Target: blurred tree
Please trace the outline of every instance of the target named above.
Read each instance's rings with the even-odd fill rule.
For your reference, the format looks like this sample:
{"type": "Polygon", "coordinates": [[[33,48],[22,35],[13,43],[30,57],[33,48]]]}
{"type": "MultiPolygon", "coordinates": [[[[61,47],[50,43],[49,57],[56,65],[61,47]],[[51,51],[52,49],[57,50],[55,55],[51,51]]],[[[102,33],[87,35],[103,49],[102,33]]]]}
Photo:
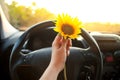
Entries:
{"type": "Polygon", "coordinates": [[[44,8],[38,9],[40,8],[36,9],[34,12],[34,15],[32,20],[34,20],[31,22],[37,23],[41,21],[52,19],[54,19],[55,15],[54,17],[54,14],[50,13],[49,11],[44,8]]]}
{"type": "Polygon", "coordinates": [[[10,23],[17,28],[22,27],[20,26],[24,26],[28,27],[36,23],[47,20],[54,19],[55,17],[55,15],[47,10],[48,9],[42,8],[35,8],[36,4],[34,1],[31,6],[27,7],[22,5],[18,5],[18,3],[14,1],[13,0],[12,4],[8,5],[7,3],[9,9],[10,19],[10,23]]]}
{"type": "Polygon", "coordinates": [[[32,6],[36,6],[36,3],[34,2],[32,2],[32,6]]]}
{"type": "Polygon", "coordinates": [[[17,4],[14,0],[11,5],[8,5],[9,12],[10,22],[12,25],[17,26],[18,26],[19,20],[18,22],[18,17],[19,15],[15,13],[17,13],[17,9],[16,8],[17,4]],[[13,18],[14,18],[14,19],[13,20],[13,18]]]}

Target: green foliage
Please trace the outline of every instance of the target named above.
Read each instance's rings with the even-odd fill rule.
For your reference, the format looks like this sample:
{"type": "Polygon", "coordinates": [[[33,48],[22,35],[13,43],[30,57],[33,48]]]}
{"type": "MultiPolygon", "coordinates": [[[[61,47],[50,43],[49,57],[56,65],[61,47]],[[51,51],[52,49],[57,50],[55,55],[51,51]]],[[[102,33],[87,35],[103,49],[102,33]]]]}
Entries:
{"type": "Polygon", "coordinates": [[[33,2],[31,6],[27,7],[22,5],[18,5],[18,3],[14,1],[13,0],[12,4],[8,5],[7,3],[9,9],[10,21],[11,24],[17,28],[21,27],[22,26],[28,27],[36,23],[47,20],[54,19],[55,18],[54,14],[50,12],[44,8],[40,8],[32,9],[37,5],[33,2]]]}

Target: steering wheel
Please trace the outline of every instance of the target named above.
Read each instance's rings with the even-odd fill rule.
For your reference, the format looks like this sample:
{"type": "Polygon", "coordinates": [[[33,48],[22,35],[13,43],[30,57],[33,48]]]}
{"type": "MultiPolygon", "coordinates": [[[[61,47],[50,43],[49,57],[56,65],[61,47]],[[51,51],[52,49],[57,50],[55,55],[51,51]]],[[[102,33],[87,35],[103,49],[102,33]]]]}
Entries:
{"type": "MultiPolygon", "coordinates": [[[[31,35],[35,33],[33,32],[39,31],[37,30],[41,31],[49,29],[53,29],[53,28],[55,25],[54,21],[45,21],[34,25],[29,29],[22,34],[16,42],[14,46],[13,47],[10,57],[9,67],[10,71],[10,73],[12,80],[38,80],[43,73],[44,71],[47,67],[50,61],[51,57],[51,47],[45,48],[44,48],[30,52],[26,54],[23,54],[21,51],[23,46],[27,40],[31,37],[32,37],[31,35]]],[[[89,62],[90,62],[95,65],[94,72],[94,80],[101,80],[102,71],[103,67],[103,61],[102,54],[98,45],[94,38],[85,30],[83,29],[81,29],[81,35],[85,41],[89,44],[89,47],[85,49],[77,47],[71,47],[70,50],[70,54],[66,62],[66,68],[67,76],[68,80],[76,80],[80,79],[81,80],[80,71],[82,71],[82,67],[89,62]]],[[[64,74],[63,76],[63,71],[59,74],[58,79],[59,80],[63,80],[64,74]]]]}

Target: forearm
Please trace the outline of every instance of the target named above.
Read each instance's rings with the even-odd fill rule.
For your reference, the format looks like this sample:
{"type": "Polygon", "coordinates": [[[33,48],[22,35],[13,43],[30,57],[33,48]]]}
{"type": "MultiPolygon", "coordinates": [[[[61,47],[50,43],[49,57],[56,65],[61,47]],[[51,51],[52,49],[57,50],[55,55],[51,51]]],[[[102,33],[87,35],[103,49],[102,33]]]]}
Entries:
{"type": "Polygon", "coordinates": [[[60,71],[53,65],[49,65],[45,71],[42,76],[39,80],[57,80],[58,75],[60,71]]]}

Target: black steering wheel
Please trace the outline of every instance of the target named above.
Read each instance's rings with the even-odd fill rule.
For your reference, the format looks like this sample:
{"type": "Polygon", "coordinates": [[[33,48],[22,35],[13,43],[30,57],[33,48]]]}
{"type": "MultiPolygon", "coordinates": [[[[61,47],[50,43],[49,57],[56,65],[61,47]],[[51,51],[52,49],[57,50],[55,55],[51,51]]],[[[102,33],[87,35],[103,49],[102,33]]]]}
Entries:
{"type": "MultiPolygon", "coordinates": [[[[22,48],[25,43],[31,36],[35,32],[39,30],[40,31],[46,30],[49,29],[53,29],[53,28],[55,25],[54,21],[47,21],[36,24],[22,34],[15,44],[12,50],[12,52],[10,56],[10,60],[9,65],[10,73],[12,80],[38,80],[43,73],[44,71],[47,67],[50,61],[51,55],[51,47],[45,48],[44,48],[27,53],[29,54],[24,54],[21,52],[22,48]]],[[[102,71],[103,67],[103,61],[102,54],[98,45],[94,38],[85,30],[83,29],[81,29],[81,34],[84,39],[89,45],[89,47],[85,49],[77,47],[71,47],[70,50],[70,54],[66,62],[66,68],[67,76],[68,80],[82,80],[80,75],[82,70],[82,67],[85,67],[85,65],[93,64],[94,65],[93,72],[94,70],[94,75],[93,80],[101,80],[102,71]]],[[[59,80],[63,80],[64,74],[63,76],[63,71],[59,74],[58,79],[59,80]]],[[[87,80],[87,79],[88,78],[84,79],[87,80]]]]}

